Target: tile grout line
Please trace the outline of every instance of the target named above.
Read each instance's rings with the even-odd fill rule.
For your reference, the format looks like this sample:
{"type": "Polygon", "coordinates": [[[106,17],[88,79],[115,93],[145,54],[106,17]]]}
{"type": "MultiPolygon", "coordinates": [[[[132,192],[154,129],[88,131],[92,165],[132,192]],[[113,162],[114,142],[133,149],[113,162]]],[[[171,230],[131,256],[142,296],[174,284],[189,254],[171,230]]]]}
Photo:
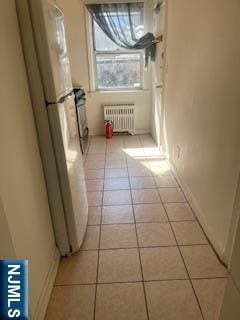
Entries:
{"type": "MultiPolygon", "coordinates": [[[[96,306],[98,283],[99,265],[100,256],[100,252],[101,234],[102,216],[103,206],[103,202],[104,192],[102,192],[101,207],[101,213],[100,220],[99,231],[98,248],[97,266],[95,290],[94,307],[93,316],[93,320],[95,320],[96,316],[96,306]]],[[[105,156],[104,163],[106,163],[106,153],[107,143],[105,140],[105,156]]],[[[105,174],[105,165],[104,168],[103,180],[104,182],[105,174]]]]}
{"type": "MultiPolygon", "coordinates": [[[[136,222],[138,224],[147,224],[154,223],[159,224],[170,223],[168,222],[170,221],[155,221],[151,220],[153,221],[144,221],[136,222]]],[[[102,223],[102,225],[123,225],[132,224],[135,222],[110,222],[108,223],[102,223]]],[[[192,222],[196,222],[196,220],[171,220],[170,222],[172,223],[192,222]]],[[[87,226],[97,226],[101,225],[97,223],[95,224],[90,224],[87,226]]],[[[150,203],[143,203],[147,205],[150,203]]],[[[96,208],[100,207],[101,206],[96,206],[96,208]]],[[[193,245],[198,245],[198,243],[197,243],[193,245]]],[[[162,205],[162,203],[160,203],[158,204],[162,205]]],[[[192,245],[194,244],[190,244],[188,245],[192,245]]],[[[130,205],[129,205],[127,206],[132,206],[130,205]]]]}
{"type": "MultiPolygon", "coordinates": [[[[187,201],[187,203],[192,211],[197,222],[205,236],[208,242],[209,247],[210,246],[218,260],[227,270],[228,272],[228,267],[221,259],[219,255],[215,249],[206,233],[201,224],[192,207],[190,203],[187,201]]],[[[179,186],[180,188],[184,195],[184,196],[186,199],[187,200],[187,198],[185,194],[185,193],[180,185],[179,186]]]]}
{"type": "MultiPolygon", "coordinates": [[[[118,222],[114,223],[110,222],[111,223],[102,223],[102,225],[117,225],[121,224],[119,225],[133,224],[134,222],[133,223],[131,222],[118,222]]],[[[148,223],[168,223],[168,221],[142,221],[140,222],[135,222],[137,223],[147,224],[148,223]]],[[[171,220],[171,223],[175,223],[188,222],[196,222],[196,220],[192,220],[194,219],[190,220],[171,220]]],[[[101,224],[97,224],[98,223],[94,224],[88,224],[88,226],[98,226],[101,224]]],[[[95,206],[96,208],[101,206],[95,206]]],[[[161,204],[160,202],[159,204],[161,204]]],[[[147,206],[147,203],[146,204],[147,206]]]]}
{"type": "MultiPolygon", "coordinates": [[[[171,203],[183,203],[181,202],[163,202],[160,195],[159,189],[169,187],[158,187],[156,181],[157,176],[152,173],[151,177],[153,177],[155,188],[143,188],[146,189],[156,189],[160,199],[168,220],[165,223],[169,223],[172,232],[174,236],[176,242],[176,246],[164,246],[167,247],[177,247],[181,256],[184,265],[192,288],[197,302],[203,319],[204,319],[203,312],[193,285],[192,280],[213,279],[226,279],[226,277],[195,278],[191,278],[189,273],[181,251],[179,247],[188,246],[197,246],[209,245],[212,247],[211,243],[204,244],[179,245],[176,236],[172,227],[172,223],[174,222],[193,221],[197,221],[206,236],[204,231],[196,216],[194,211],[188,201],[181,187],[173,174],[173,178],[177,181],[178,187],[183,193],[185,197],[187,203],[191,209],[195,219],[187,220],[170,221],[170,219],[166,209],[166,204],[171,203]]],[[[138,249],[141,270],[142,276],[142,281],[111,282],[114,283],[143,283],[144,293],[148,319],[149,319],[147,300],[146,296],[146,292],[144,282],[162,281],[187,280],[185,279],[172,279],[150,280],[144,281],[142,264],[141,261],[140,248],[137,233],[137,225],[132,195],[132,190],[135,190],[131,186],[129,190],[130,192],[131,200],[132,204],[135,229],[136,237],[137,241],[137,245],[136,249],[138,249]]],[[[107,190],[103,187],[102,193],[101,214],[99,236],[98,260],[97,267],[97,277],[95,294],[94,311],[94,320],[95,318],[96,301],[97,293],[97,284],[112,284],[110,283],[98,283],[99,257],[100,250],[117,250],[121,248],[117,248],[100,249],[101,231],[102,225],[107,225],[130,224],[132,223],[117,223],[103,224],[102,221],[103,203],[104,191],[110,191],[112,190],[107,190]]],[[[105,180],[106,160],[107,147],[105,144],[105,162],[103,182],[105,180]]],[[[131,167],[127,165],[128,179],[130,183],[129,167],[130,169],[131,167]]],[[[152,222],[139,222],[142,223],[163,223],[165,222],[152,222]]],[[[145,247],[148,248],[152,248],[161,247],[163,246],[155,246],[151,247],[145,247]]],[[[143,147],[140,137],[138,137],[142,146],[143,147]]],[[[118,191],[123,189],[115,189],[114,191],[118,191]]],[[[145,178],[145,176],[135,176],[140,177],[145,178]]],[[[118,168],[108,168],[111,169],[118,169],[118,168]]],[[[123,248],[121,249],[131,249],[129,248],[123,248]]],[[[117,178],[109,178],[112,179],[119,179],[117,178]]],[[[96,180],[94,179],[86,179],[89,180],[96,180]]],[[[136,189],[137,191],[142,189],[136,189]]],[[[88,251],[87,249],[82,251],[88,251]]],[[[91,206],[94,207],[99,207],[97,206],[91,206]]],[[[84,284],[78,284],[81,285],[86,285],[84,284]]],[[[124,168],[119,168],[120,170],[124,168]]],[[[172,186],[168,188],[173,188],[172,186]]]]}
{"type": "MultiPolygon", "coordinates": [[[[176,178],[173,172],[173,175],[178,185],[178,186],[182,192],[186,200],[186,202],[190,208],[194,216],[206,238],[207,238],[208,244],[211,247],[215,254],[219,262],[228,270],[228,266],[220,259],[219,255],[216,251],[210,240],[202,226],[202,225],[199,220],[197,216],[194,211],[192,206],[188,200],[186,194],[183,189],[180,183],[180,179],[177,179],[177,176],[176,178]]],[[[165,206],[164,207],[165,209],[165,206]]]]}
{"type": "MultiPolygon", "coordinates": [[[[94,304],[93,309],[93,320],[95,319],[95,312],[96,300],[96,296],[97,284],[94,284],[95,286],[94,304]]],[[[90,146],[90,145],[92,141],[92,138],[91,141],[90,141],[86,156],[85,164],[87,163],[90,146]]],[[[97,260],[96,281],[97,283],[98,271],[98,267],[99,255],[99,251],[98,253],[97,260]]],[[[88,170],[85,168],[84,166],[84,170],[88,170]]],[[[82,251],[84,250],[79,249],[82,251]]],[[[87,180],[86,177],[85,180],[87,180]]],[[[87,189],[86,191],[88,192],[87,189]]],[[[89,215],[88,218],[89,220],[89,215]]]]}
{"type": "Polygon", "coordinates": [[[197,296],[192,283],[188,270],[183,257],[177,241],[177,239],[171,224],[170,221],[167,211],[165,207],[165,205],[160,195],[159,189],[157,188],[157,184],[155,179],[154,178],[154,182],[157,189],[158,194],[162,203],[164,209],[167,216],[168,222],[174,237],[180,254],[184,265],[192,288],[198,305],[199,307],[200,312],[203,320],[204,320],[203,312],[201,308],[200,303],[197,296]]]}
{"type": "MultiPolygon", "coordinates": [[[[161,202],[146,202],[134,203],[134,205],[149,204],[172,204],[172,203],[176,204],[180,204],[187,203],[186,201],[172,202],[162,202],[162,200],[159,201],[161,202]]],[[[153,188],[149,189],[147,188],[145,189],[125,189],[109,190],[105,190],[105,192],[122,191],[127,191],[134,190],[138,191],[145,190],[155,190],[159,188],[153,188]]],[[[88,193],[103,193],[103,189],[102,191],[88,191],[88,193]]],[[[117,205],[109,204],[104,204],[104,206],[108,207],[112,206],[116,206],[117,205]]],[[[98,207],[101,205],[91,205],[88,207],[98,207]]],[[[121,206],[124,205],[129,205],[127,204],[120,204],[121,206]]],[[[190,219],[189,221],[191,221],[190,219]]]]}
{"type": "MultiPolygon", "coordinates": [[[[203,320],[204,320],[204,317],[202,309],[198,298],[193,285],[192,280],[190,276],[190,274],[188,270],[183,256],[175,234],[170,221],[166,208],[164,203],[162,203],[166,214],[168,219],[169,224],[174,237],[178,248],[178,250],[182,259],[183,265],[184,263],[185,269],[186,270],[188,277],[188,281],[189,279],[195,298],[197,303],[203,320]]],[[[158,191],[160,197],[160,193],[158,189],[158,191]]],[[[187,200],[186,202],[188,203],[187,200]]]]}
{"type": "MultiPolygon", "coordinates": [[[[173,176],[177,183],[178,187],[181,191],[183,194],[186,201],[185,203],[187,203],[191,210],[195,218],[203,233],[206,238],[208,243],[204,245],[207,245],[210,246],[213,250],[216,256],[220,263],[226,267],[224,263],[221,260],[217,253],[206,234],[204,230],[192,207],[187,198],[185,193],[174,174],[173,172],[173,176]]],[[[162,202],[163,206],[168,218],[170,226],[175,238],[179,251],[186,269],[187,273],[188,273],[190,282],[195,296],[200,309],[201,314],[203,319],[204,320],[204,316],[202,308],[196,292],[194,288],[192,280],[196,280],[193,278],[191,278],[188,270],[183,256],[181,251],[180,246],[177,241],[172,225],[172,223],[169,218],[164,202],[162,202]]],[[[160,197],[160,193],[158,188],[157,187],[159,195],[160,197]]],[[[197,244],[199,245],[203,245],[204,244],[197,244]]]]}
{"type": "MultiPolygon", "coordinates": [[[[137,233],[136,219],[135,215],[135,211],[133,201],[132,193],[132,189],[130,189],[130,193],[132,205],[133,213],[134,222],[136,237],[138,249],[137,248],[138,252],[140,266],[142,278],[142,283],[144,295],[146,311],[147,315],[147,319],[149,320],[149,314],[147,301],[146,290],[144,282],[143,268],[141,258],[139,243],[139,241],[137,233]]],[[[130,182],[130,180],[129,169],[127,166],[128,178],[130,182]]],[[[140,140],[139,138],[138,136],[138,140],[140,140]]],[[[141,140],[140,143],[141,145],[141,140]]]]}
{"type": "MultiPolygon", "coordinates": [[[[93,137],[89,136],[89,139],[85,155],[84,157],[84,154],[82,159],[83,159],[82,165],[83,164],[84,177],[85,179],[85,164],[87,160],[87,157],[90,145],[92,138],[93,137]]],[[[56,284],[56,278],[53,285],[53,289],[55,286],[59,286],[57,285],[56,284]]],[[[61,262],[62,257],[60,255],[60,264],[61,262]]],[[[88,226],[88,222],[86,228],[86,230],[88,226]]],[[[82,249],[78,250],[81,251],[81,250],[82,249]]],[[[80,148],[81,150],[81,145],[80,148]]],[[[59,270],[59,265],[58,268],[59,270]]],[[[87,193],[87,190],[86,191],[87,193]]],[[[84,236],[85,238],[85,235],[84,236]]]]}
{"type": "MultiPolygon", "coordinates": [[[[187,268],[187,266],[184,259],[179,245],[175,234],[170,221],[169,216],[166,209],[165,204],[162,200],[158,187],[157,190],[157,191],[162,202],[163,207],[167,216],[168,221],[172,232],[176,242],[178,249],[179,252],[182,259],[182,261],[185,267],[185,269],[187,273],[192,289],[196,300],[201,314],[203,320],[204,320],[204,317],[202,309],[198,298],[193,285],[192,280],[190,276],[190,274],[187,268]]],[[[181,191],[183,192],[181,188],[178,183],[178,180],[177,183],[181,191]]],[[[186,200],[186,203],[188,203],[187,198],[186,198],[184,193],[183,193],[186,200]]],[[[154,179],[156,187],[158,186],[157,185],[155,179],[154,179]]],[[[195,217],[195,213],[193,211],[194,215],[195,217]]]]}
{"type": "MultiPolygon", "coordinates": [[[[150,249],[159,248],[178,247],[178,245],[163,245],[159,246],[159,245],[157,246],[145,246],[127,247],[109,248],[102,248],[100,249],[104,251],[111,250],[124,250],[140,248],[141,249],[150,249]]],[[[189,247],[202,246],[206,246],[209,244],[194,244],[192,245],[179,245],[182,247],[189,247]]],[[[96,251],[99,249],[81,249],[80,251],[82,252],[91,251],[96,251]]]]}
{"type": "MultiPolygon", "coordinates": [[[[145,203],[147,202],[135,204],[133,205],[149,204],[164,204],[162,203],[167,204],[184,204],[184,203],[186,204],[187,202],[162,202],[162,201],[158,203],[145,203]]],[[[90,205],[92,206],[88,206],[91,207],[98,207],[101,205],[90,205]]],[[[120,190],[107,190],[110,191],[122,191],[122,189],[118,189],[120,190]]],[[[179,220],[178,221],[194,221],[192,220],[179,220]]],[[[144,189],[131,189],[132,190],[146,190],[144,189]]],[[[103,205],[106,206],[117,206],[115,205],[103,205]]],[[[126,206],[129,204],[122,204],[124,205],[120,205],[122,206],[126,206]]],[[[91,191],[94,192],[103,192],[101,191],[91,191]]],[[[158,188],[153,188],[154,190],[158,188]]],[[[197,220],[196,217],[194,220],[197,220]]],[[[175,220],[174,221],[174,222],[177,221],[178,220],[175,220]]],[[[127,189],[127,190],[131,190],[129,189],[127,189]]],[[[107,191],[106,189],[105,191],[107,191]]],[[[195,215],[194,216],[195,218],[195,215]]]]}
{"type": "MultiPolygon", "coordinates": [[[[98,282],[80,283],[62,284],[56,284],[55,287],[59,287],[78,286],[84,286],[91,285],[89,286],[100,285],[105,285],[118,284],[137,283],[142,283],[144,282],[141,280],[137,280],[133,281],[123,281],[105,282],[98,282]]],[[[159,282],[178,281],[187,281],[190,279],[186,278],[167,278],[165,279],[152,279],[143,281],[146,282],[144,283],[155,282],[159,282]]],[[[202,277],[200,278],[193,278],[191,279],[196,281],[201,280],[208,280],[223,279],[227,279],[227,277],[216,277],[208,278],[202,277]]]]}

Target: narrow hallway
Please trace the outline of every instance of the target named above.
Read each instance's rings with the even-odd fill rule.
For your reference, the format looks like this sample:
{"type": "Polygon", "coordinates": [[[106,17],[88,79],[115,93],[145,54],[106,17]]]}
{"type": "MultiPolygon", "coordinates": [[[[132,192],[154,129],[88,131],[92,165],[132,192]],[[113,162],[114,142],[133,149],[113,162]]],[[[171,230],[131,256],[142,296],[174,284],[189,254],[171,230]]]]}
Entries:
{"type": "Polygon", "coordinates": [[[219,313],[226,281],[226,270],[218,260],[175,179],[166,160],[156,147],[150,136],[116,136],[107,141],[104,137],[93,137],[85,162],[86,180],[90,210],[87,231],[81,251],[69,258],[62,259],[48,309],[46,319],[111,320],[131,319],[132,320],[156,319],[173,320],[181,319],[188,320],[217,320],[219,313]]]}

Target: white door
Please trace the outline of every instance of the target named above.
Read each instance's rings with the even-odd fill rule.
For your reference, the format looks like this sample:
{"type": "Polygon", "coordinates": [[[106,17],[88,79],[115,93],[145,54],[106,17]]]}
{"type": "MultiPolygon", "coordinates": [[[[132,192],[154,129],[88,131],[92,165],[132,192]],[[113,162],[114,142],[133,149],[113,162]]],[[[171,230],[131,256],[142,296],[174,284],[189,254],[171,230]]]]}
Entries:
{"type": "Polygon", "coordinates": [[[165,2],[158,1],[154,1],[153,22],[153,32],[156,37],[160,37],[161,41],[157,43],[156,56],[155,61],[152,66],[153,66],[153,82],[152,80],[153,88],[153,101],[152,124],[152,128],[153,132],[152,133],[158,146],[161,146],[163,143],[163,121],[162,117],[163,111],[163,97],[164,80],[165,48],[165,22],[166,6],[165,2]]]}
{"type": "Polygon", "coordinates": [[[54,1],[48,0],[30,0],[31,7],[31,11],[38,56],[45,94],[46,101],[51,103],[58,102],[60,98],[69,93],[72,89],[70,66],[67,49],[64,22],[64,17],[62,12],[56,5],[54,1]]]}

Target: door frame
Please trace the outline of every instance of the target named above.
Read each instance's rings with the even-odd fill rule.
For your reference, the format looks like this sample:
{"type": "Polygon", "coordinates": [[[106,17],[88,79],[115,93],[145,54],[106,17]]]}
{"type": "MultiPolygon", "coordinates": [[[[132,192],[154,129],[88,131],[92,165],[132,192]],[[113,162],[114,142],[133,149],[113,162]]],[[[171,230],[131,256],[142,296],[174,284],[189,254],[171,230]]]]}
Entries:
{"type": "MultiPolygon", "coordinates": [[[[164,55],[163,60],[162,82],[163,86],[160,93],[161,95],[160,118],[159,121],[160,132],[159,130],[159,136],[156,137],[158,148],[162,150],[165,154],[166,149],[165,146],[164,121],[164,116],[165,92],[165,84],[166,75],[168,67],[167,62],[167,45],[168,25],[168,0],[154,0],[153,3],[153,7],[154,9],[156,3],[160,3],[161,5],[165,4],[165,8],[164,27],[163,52],[164,55]]],[[[154,91],[152,95],[153,99],[152,105],[156,104],[155,103],[155,98],[156,92],[154,91]]],[[[153,90],[156,90],[154,86],[153,90]]]]}
{"type": "Polygon", "coordinates": [[[165,140],[164,126],[165,120],[165,112],[164,114],[165,108],[165,103],[166,83],[166,75],[168,71],[167,56],[167,47],[168,41],[167,43],[168,33],[168,0],[166,0],[161,3],[165,3],[165,19],[164,24],[165,34],[164,47],[163,54],[164,52],[163,65],[163,77],[162,81],[163,85],[162,92],[162,96],[161,115],[162,115],[160,119],[160,148],[162,148],[164,152],[166,151],[165,140]]]}

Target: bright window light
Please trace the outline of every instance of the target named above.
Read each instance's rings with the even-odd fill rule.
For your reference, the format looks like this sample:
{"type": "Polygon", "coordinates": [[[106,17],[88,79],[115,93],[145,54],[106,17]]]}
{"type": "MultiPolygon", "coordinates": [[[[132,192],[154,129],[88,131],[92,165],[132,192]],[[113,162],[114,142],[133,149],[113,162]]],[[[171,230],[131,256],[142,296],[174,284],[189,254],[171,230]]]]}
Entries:
{"type": "MultiPolygon", "coordinates": [[[[115,44],[112,40],[108,38],[95,21],[92,20],[92,28],[95,70],[95,86],[97,90],[110,90],[133,89],[138,89],[142,88],[143,67],[144,61],[144,50],[133,50],[125,49],[115,44]]],[[[132,19],[134,31],[138,39],[139,38],[144,35],[144,24],[143,20],[144,12],[143,6],[137,6],[135,11],[132,14],[132,19]]],[[[127,19],[128,12],[122,11],[120,16],[117,17],[115,12],[110,13],[113,17],[116,16],[116,19],[121,19],[122,26],[124,23],[124,19],[127,19]]],[[[125,31],[126,37],[130,39],[131,37],[131,29],[125,31]]]]}

